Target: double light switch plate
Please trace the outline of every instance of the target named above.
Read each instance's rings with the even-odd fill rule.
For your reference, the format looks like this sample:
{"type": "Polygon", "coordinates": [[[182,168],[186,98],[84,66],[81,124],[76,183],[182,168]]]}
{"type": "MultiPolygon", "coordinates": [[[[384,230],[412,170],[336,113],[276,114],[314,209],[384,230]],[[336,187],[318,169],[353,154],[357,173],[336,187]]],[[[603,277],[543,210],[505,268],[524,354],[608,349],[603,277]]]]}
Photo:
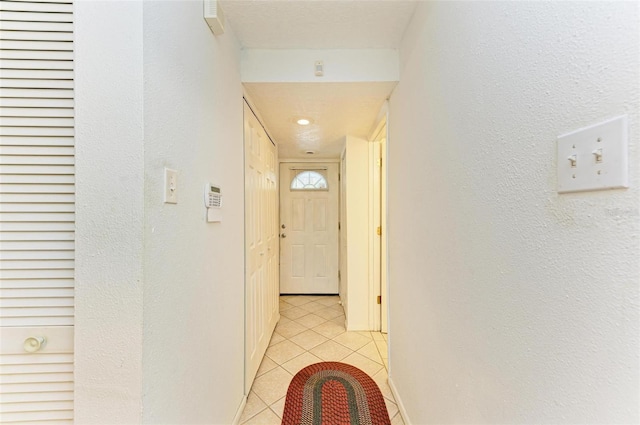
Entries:
{"type": "Polygon", "coordinates": [[[628,133],[627,116],[624,115],[559,136],[557,140],[557,164],[558,192],[563,193],[623,188],[628,187],[628,133]]]}

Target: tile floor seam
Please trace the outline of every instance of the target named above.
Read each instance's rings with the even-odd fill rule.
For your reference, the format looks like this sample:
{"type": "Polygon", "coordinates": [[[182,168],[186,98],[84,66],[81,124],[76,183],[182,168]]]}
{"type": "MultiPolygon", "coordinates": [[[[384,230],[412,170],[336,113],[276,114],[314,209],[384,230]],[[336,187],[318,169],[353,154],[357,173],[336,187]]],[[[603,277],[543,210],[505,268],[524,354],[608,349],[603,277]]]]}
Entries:
{"type": "MultiPolygon", "coordinates": [[[[355,353],[356,351],[357,353],[357,350],[353,350],[353,349],[343,344],[338,341],[335,341],[335,339],[330,339],[333,341],[350,350],[355,353]]],[[[362,348],[361,346],[360,348],[362,348]]]]}
{"type": "Polygon", "coordinates": [[[374,340],[374,343],[374,344],[382,362],[382,365],[386,367],[384,364],[384,357],[381,352],[379,347],[378,344],[377,345],[374,340]]]}
{"type": "MultiPolygon", "coordinates": [[[[259,399],[265,406],[265,407],[259,410],[250,416],[245,419],[244,423],[248,421],[261,413],[268,408],[269,408],[267,403],[263,400],[254,392],[253,392],[251,388],[250,393],[250,394],[253,393],[253,396],[259,399]]],[[[247,396],[247,401],[249,397],[250,396],[247,396]]],[[[246,410],[246,406],[245,404],[245,408],[246,410]]],[[[244,415],[244,410],[243,413],[244,415]]],[[[242,418],[242,413],[241,416],[242,418]]]]}

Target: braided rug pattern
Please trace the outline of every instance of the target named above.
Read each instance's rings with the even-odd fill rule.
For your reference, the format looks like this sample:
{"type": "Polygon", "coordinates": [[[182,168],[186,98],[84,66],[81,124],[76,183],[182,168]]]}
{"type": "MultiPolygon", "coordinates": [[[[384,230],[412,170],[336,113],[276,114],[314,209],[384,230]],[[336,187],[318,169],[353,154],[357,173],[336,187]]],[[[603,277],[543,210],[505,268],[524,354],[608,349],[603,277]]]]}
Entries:
{"type": "Polygon", "coordinates": [[[283,416],[282,425],[390,425],[390,420],[383,397],[378,387],[371,377],[356,367],[347,364],[336,362],[323,362],[307,366],[295,375],[288,388],[283,416]]]}

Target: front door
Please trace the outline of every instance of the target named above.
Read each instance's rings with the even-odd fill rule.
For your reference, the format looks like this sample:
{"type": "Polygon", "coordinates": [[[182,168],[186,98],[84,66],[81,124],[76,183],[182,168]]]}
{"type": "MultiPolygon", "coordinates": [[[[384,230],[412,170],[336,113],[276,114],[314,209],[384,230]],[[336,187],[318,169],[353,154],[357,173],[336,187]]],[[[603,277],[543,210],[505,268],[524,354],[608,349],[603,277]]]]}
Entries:
{"type": "Polygon", "coordinates": [[[280,163],[280,200],[281,209],[280,248],[281,252],[280,275],[280,294],[338,294],[338,205],[339,183],[337,163],[280,163]]]}

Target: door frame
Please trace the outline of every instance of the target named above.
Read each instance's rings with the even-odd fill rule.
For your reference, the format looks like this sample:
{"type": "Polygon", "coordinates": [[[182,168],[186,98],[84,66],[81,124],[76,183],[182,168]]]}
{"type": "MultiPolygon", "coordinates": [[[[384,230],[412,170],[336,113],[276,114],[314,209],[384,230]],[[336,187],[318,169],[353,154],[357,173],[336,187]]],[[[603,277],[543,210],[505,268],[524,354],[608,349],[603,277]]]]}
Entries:
{"type": "Polygon", "coordinates": [[[369,314],[371,329],[387,333],[388,329],[389,288],[388,281],[388,230],[387,226],[388,220],[387,190],[388,174],[387,160],[388,156],[388,105],[386,102],[379,115],[370,137],[369,155],[370,173],[369,197],[370,201],[369,210],[369,218],[371,225],[369,244],[370,284],[370,292],[373,296],[369,302],[369,314]],[[381,235],[376,234],[379,225],[381,229],[381,235]],[[381,296],[381,304],[377,303],[377,296],[381,296]],[[384,139],[384,144],[379,142],[384,139]]]}
{"type": "Polygon", "coordinates": [[[378,234],[378,228],[382,229],[381,216],[381,156],[379,138],[379,134],[382,127],[374,137],[370,140],[368,148],[369,178],[369,200],[368,217],[370,229],[368,233],[369,237],[369,277],[370,287],[369,291],[372,299],[369,303],[369,321],[371,329],[375,331],[381,331],[381,304],[377,303],[378,297],[382,297],[381,288],[381,234],[378,234]]]}

